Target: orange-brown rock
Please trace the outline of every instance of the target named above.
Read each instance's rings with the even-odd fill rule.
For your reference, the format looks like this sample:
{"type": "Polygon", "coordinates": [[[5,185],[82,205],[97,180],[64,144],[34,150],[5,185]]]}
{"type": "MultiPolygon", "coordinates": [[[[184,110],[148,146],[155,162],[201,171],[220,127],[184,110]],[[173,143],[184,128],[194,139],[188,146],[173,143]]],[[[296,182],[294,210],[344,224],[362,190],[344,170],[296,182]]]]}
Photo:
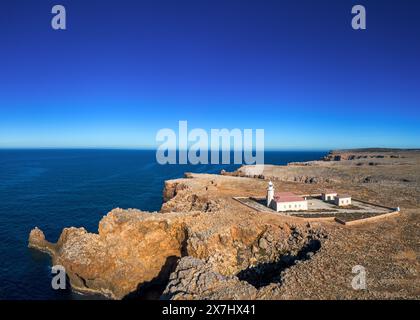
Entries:
{"type": "Polygon", "coordinates": [[[148,213],[137,210],[114,209],[99,222],[98,233],[89,233],[82,228],[65,228],[56,244],[46,241],[42,231],[36,228],[30,232],[29,245],[52,254],[53,264],[60,264],[65,267],[73,287],[77,290],[100,293],[115,299],[127,297],[185,299],[361,299],[420,298],[419,263],[420,243],[419,228],[420,152],[409,151],[395,152],[379,157],[380,151],[375,150],[375,159],[380,165],[369,165],[371,158],[357,158],[339,161],[314,161],[309,164],[286,166],[266,166],[262,175],[255,175],[248,165],[232,175],[189,174],[184,178],[166,182],[161,213],[148,213]],[[276,189],[301,193],[317,193],[324,188],[348,192],[357,197],[391,206],[401,206],[401,215],[384,220],[350,227],[331,222],[309,222],[303,218],[290,217],[274,213],[257,212],[232,198],[236,196],[264,196],[268,177],[273,178],[276,189]],[[367,290],[354,290],[351,285],[354,265],[361,265],[367,268],[367,290]],[[300,183],[301,179],[292,179],[293,176],[318,177],[316,183],[300,183]],[[365,177],[372,177],[371,182],[364,182],[365,177]]]}

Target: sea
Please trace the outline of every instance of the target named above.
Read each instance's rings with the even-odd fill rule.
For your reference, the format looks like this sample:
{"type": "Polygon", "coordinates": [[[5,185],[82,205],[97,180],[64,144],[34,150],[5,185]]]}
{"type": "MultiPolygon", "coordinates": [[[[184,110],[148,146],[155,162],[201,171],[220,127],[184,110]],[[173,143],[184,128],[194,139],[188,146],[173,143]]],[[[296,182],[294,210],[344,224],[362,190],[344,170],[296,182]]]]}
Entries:
{"type": "MultiPolygon", "coordinates": [[[[91,232],[97,232],[98,223],[102,217],[114,208],[136,208],[148,211],[158,211],[162,204],[162,192],[165,180],[183,177],[185,172],[206,173],[218,173],[223,169],[227,171],[236,170],[240,165],[161,165],[157,163],[155,150],[77,149],[2,149],[0,153],[0,300],[40,300],[101,299],[97,296],[82,295],[72,292],[68,285],[66,290],[53,290],[51,284],[51,260],[49,256],[27,247],[29,231],[36,226],[43,230],[49,241],[56,242],[63,228],[72,226],[85,228],[91,232]]],[[[285,165],[290,162],[316,160],[321,159],[328,151],[266,151],[265,156],[265,164],[285,165]]]]}

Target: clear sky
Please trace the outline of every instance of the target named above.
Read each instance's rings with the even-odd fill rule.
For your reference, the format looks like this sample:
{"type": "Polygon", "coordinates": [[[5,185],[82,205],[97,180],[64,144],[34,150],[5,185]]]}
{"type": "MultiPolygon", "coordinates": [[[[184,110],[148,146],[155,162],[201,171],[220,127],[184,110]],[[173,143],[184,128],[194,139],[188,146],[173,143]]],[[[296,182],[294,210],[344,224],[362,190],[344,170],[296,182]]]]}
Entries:
{"type": "Polygon", "coordinates": [[[155,134],[161,128],[177,128],[179,120],[187,120],[190,128],[265,129],[266,148],[293,149],[319,149],[365,147],[420,147],[420,1],[404,0],[351,1],[251,0],[105,0],[59,0],[1,0],[0,5],[0,147],[151,147],[156,145],[155,134]],[[351,9],[354,4],[364,4],[367,11],[367,30],[357,32],[351,28],[351,9]],[[51,8],[57,3],[67,8],[67,31],[56,31],[51,28],[51,8]]]}

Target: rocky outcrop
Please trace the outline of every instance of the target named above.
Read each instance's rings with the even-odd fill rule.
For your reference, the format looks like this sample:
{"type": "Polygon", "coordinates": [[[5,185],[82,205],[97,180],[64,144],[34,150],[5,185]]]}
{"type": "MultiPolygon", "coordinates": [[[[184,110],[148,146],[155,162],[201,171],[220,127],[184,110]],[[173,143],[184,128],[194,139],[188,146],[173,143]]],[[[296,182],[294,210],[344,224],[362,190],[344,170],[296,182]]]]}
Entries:
{"type": "Polygon", "coordinates": [[[214,271],[210,265],[199,259],[188,256],[181,259],[175,271],[170,276],[169,282],[162,296],[163,299],[183,300],[200,299],[235,300],[255,299],[258,291],[251,285],[244,281],[240,281],[236,276],[224,276],[214,271]]]}
{"type": "Polygon", "coordinates": [[[308,225],[306,230],[298,227],[291,227],[289,237],[279,236],[274,229],[268,229],[248,247],[244,247],[242,252],[236,252],[241,256],[236,265],[238,272],[225,275],[220,272],[220,265],[211,259],[199,259],[189,256],[181,259],[176,269],[171,275],[167,286],[161,298],[168,299],[261,299],[274,298],[274,292],[278,292],[284,271],[293,266],[298,262],[310,259],[320,248],[322,240],[326,238],[326,234],[319,230],[315,232],[308,225]]]}
{"type": "Polygon", "coordinates": [[[420,154],[403,153],[399,158],[378,159],[381,165],[356,165],[359,161],[319,161],[310,165],[265,166],[263,178],[272,177],[278,189],[302,193],[316,193],[321,188],[330,187],[325,179],[338,179],[332,185],[357,197],[395,207],[400,205],[404,214],[395,219],[384,220],[379,224],[367,224],[359,228],[346,228],[331,222],[308,222],[303,219],[271,213],[257,212],[233,199],[238,196],[264,197],[267,182],[255,174],[251,166],[246,166],[237,171],[238,176],[226,175],[188,174],[185,178],[168,181],[163,192],[164,202],[160,213],[149,213],[136,210],[114,209],[99,222],[98,233],[90,233],[82,228],[65,228],[56,243],[48,242],[40,229],[34,228],[29,235],[29,246],[47,252],[52,256],[53,264],[64,266],[73,288],[78,291],[99,293],[114,299],[132,298],[169,299],[303,299],[418,298],[418,214],[419,198],[418,194],[420,154]],[[351,288],[352,268],[360,264],[367,268],[369,290],[361,292],[351,288]],[[306,183],[306,179],[289,180],[290,177],[322,177],[318,180],[306,183]]]}
{"type": "Polygon", "coordinates": [[[57,243],[53,246],[43,238],[40,231],[35,229],[31,233],[29,240],[29,246],[46,251],[52,255],[54,265],[60,265],[64,266],[73,288],[79,291],[99,293],[111,298],[120,299],[130,294],[135,295],[146,292],[148,287],[157,285],[168,278],[175,265],[176,261],[182,254],[182,250],[185,239],[185,220],[177,215],[172,215],[169,220],[166,215],[151,214],[133,210],[114,209],[100,221],[98,234],[89,233],[83,228],[68,228],[64,229],[57,243]]]}
{"type": "Polygon", "coordinates": [[[402,157],[397,152],[399,150],[387,149],[362,149],[358,150],[348,150],[350,151],[344,150],[332,151],[322,159],[325,161],[338,161],[350,160],[373,159],[382,159],[389,158],[396,159],[402,157]]]}
{"type": "MultiPolygon", "coordinates": [[[[240,177],[245,177],[265,180],[270,181],[296,182],[308,184],[313,184],[330,183],[337,182],[337,179],[335,179],[330,175],[314,174],[310,174],[310,172],[298,170],[301,168],[309,167],[315,165],[305,165],[289,164],[286,166],[278,167],[279,171],[283,168],[282,172],[276,172],[274,175],[269,173],[268,171],[264,174],[255,175],[251,166],[244,166],[240,168],[234,172],[230,174],[223,174],[226,175],[240,177]]],[[[269,168],[274,166],[265,166],[269,168]]]]}
{"type": "Polygon", "coordinates": [[[163,191],[163,202],[165,203],[174,198],[181,192],[188,189],[188,187],[186,184],[173,181],[166,181],[165,184],[163,191]]]}
{"type": "MultiPolygon", "coordinates": [[[[192,192],[188,185],[182,182],[176,181],[166,181],[163,193],[163,200],[164,202],[161,209],[161,212],[188,212],[192,211],[211,212],[218,211],[220,202],[218,199],[209,199],[207,192],[210,188],[215,188],[216,186],[210,182],[210,186],[206,186],[201,192],[192,192]]],[[[192,177],[187,174],[187,178],[192,177]]]]}
{"type": "Polygon", "coordinates": [[[29,235],[29,245],[28,245],[30,248],[39,250],[47,253],[52,254],[55,252],[55,245],[47,241],[46,241],[44,233],[37,227],[33,228],[35,229],[32,229],[29,235]]]}
{"type": "Polygon", "coordinates": [[[184,298],[195,295],[204,296],[211,286],[215,297],[249,298],[257,292],[255,288],[278,281],[276,277],[264,276],[266,270],[280,272],[287,260],[293,264],[293,257],[298,257],[300,251],[311,241],[315,239],[322,241],[326,236],[322,229],[314,229],[309,225],[296,226],[285,224],[277,225],[253,224],[253,227],[228,224],[211,226],[212,214],[195,212],[184,213],[154,214],[133,210],[114,209],[100,221],[98,234],[90,233],[83,228],[65,228],[56,244],[52,244],[45,240],[42,231],[36,228],[30,233],[29,246],[48,252],[53,257],[53,264],[64,266],[73,288],[82,292],[98,293],[114,299],[121,299],[125,297],[159,298],[166,286],[171,272],[177,267],[176,275],[172,274],[170,288],[166,289],[165,297],[184,298]],[[188,280],[205,273],[205,278],[181,290],[186,294],[179,296],[177,288],[187,280],[178,279],[178,275],[186,275],[186,267],[191,273],[188,280]],[[182,259],[183,263],[179,265],[178,260],[184,256],[192,259],[182,259]],[[256,284],[262,276],[265,282],[260,285],[256,284]],[[223,283],[215,285],[218,280],[223,279],[223,283]],[[266,267],[272,263],[271,269],[266,267]]]}

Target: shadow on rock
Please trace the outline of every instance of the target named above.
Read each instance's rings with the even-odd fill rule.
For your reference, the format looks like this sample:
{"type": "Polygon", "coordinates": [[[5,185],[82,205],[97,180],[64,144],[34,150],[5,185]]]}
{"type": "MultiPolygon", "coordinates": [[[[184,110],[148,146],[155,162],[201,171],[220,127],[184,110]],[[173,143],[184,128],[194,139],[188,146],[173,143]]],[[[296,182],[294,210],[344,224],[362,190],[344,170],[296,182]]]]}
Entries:
{"type": "Polygon", "coordinates": [[[321,242],[318,240],[311,240],[295,255],[284,255],[277,261],[259,264],[241,271],[236,275],[239,279],[247,282],[258,289],[268,285],[271,283],[281,283],[281,272],[294,265],[299,261],[304,261],[310,259],[321,247],[321,242]]]}
{"type": "Polygon", "coordinates": [[[170,274],[174,271],[180,258],[176,256],[171,256],[167,258],[158,275],[150,281],[139,284],[136,290],[124,297],[124,300],[129,300],[133,299],[142,300],[158,300],[161,296],[165,288],[169,281],[170,274]]]}

